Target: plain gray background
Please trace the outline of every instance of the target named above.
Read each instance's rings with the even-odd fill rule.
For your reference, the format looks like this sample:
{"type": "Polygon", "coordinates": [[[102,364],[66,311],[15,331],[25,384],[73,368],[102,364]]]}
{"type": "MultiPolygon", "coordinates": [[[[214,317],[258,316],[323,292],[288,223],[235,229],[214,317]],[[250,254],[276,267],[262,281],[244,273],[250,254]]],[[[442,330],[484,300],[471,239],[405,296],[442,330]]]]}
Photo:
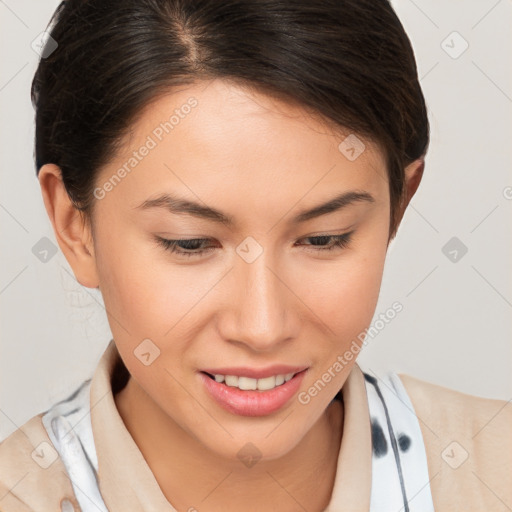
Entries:
{"type": "MultiPolygon", "coordinates": [[[[424,178],[389,251],[375,319],[398,299],[404,309],[370,340],[357,360],[362,368],[379,376],[388,371],[404,373],[467,393],[490,398],[512,400],[512,307],[511,264],[512,203],[511,146],[512,76],[510,34],[512,7],[510,0],[446,1],[395,0],[393,4],[413,44],[431,123],[431,141],[424,178]]],[[[90,377],[111,336],[99,291],[79,286],[60,250],[45,262],[36,257],[41,238],[47,237],[57,245],[42,199],[33,164],[33,111],[28,90],[39,58],[30,44],[46,27],[58,0],[0,0],[0,153],[1,157],[0,196],[0,334],[0,439],[74,390],[83,380],[90,377]]]]}

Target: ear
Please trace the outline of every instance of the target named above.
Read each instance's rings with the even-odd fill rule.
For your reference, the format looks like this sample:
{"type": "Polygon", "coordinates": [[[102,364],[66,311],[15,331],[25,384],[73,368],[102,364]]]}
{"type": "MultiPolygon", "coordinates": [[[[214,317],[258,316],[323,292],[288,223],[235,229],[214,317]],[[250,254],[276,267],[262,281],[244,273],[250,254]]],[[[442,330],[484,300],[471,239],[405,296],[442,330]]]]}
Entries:
{"type": "Polygon", "coordinates": [[[425,164],[424,157],[421,157],[410,164],[404,169],[405,179],[404,193],[398,209],[396,225],[395,231],[390,238],[390,241],[395,236],[403,217],[407,207],[418,188],[422,178],[425,164]]]}
{"type": "Polygon", "coordinates": [[[66,190],[63,182],[60,168],[53,164],[46,164],[40,168],[38,176],[45,207],[53,228],[59,246],[72,269],[78,282],[84,286],[91,288],[97,288],[99,284],[94,253],[93,241],[91,228],[83,213],[75,207],[66,190]]]}

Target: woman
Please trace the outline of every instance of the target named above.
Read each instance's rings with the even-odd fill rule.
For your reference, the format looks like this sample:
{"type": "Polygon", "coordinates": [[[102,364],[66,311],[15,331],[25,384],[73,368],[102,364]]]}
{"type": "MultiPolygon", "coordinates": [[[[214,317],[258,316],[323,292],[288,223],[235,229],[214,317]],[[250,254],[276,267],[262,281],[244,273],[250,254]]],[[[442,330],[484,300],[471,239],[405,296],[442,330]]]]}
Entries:
{"type": "MultiPolygon", "coordinates": [[[[80,284],[102,293],[113,336],[93,375],[67,398],[30,420],[0,444],[0,509],[7,512],[35,510],[190,511],[269,511],[507,510],[512,506],[510,408],[505,401],[478,398],[392,372],[383,379],[364,373],[355,362],[375,312],[387,249],[420,182],[429,140],[427,112],[410,43],[388,1],[146,0],[70,0],[59,5],[33,84],[32,95],[36,111],[36,166],[44,203],[60,247],[80,284]]],[[[389,317],[401,311],[398,301],[385,313],[389,317]]]]}

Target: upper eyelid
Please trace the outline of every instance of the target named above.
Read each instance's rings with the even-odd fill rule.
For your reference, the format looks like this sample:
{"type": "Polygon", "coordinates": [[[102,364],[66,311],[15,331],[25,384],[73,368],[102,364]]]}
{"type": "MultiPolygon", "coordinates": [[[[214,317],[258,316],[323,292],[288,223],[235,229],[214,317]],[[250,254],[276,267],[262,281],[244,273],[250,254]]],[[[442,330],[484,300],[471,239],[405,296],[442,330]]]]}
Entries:
{"type": "MultiPolygon", "coordinates": [[[[337,236],[348,235],[354,231],[355,223],[343,229],[337,229],[321,231],[303,235],[299,237],[291,237],[290,240],[295,239],[299,240],[299,239],[319,237],[328,236],[337,236]]],[[[214,240],[217,238],[214,236],[206,236],[208,235],[200,236],[182,237],[176,236],[172,238],[165,236],[161,236],[155,233],[155,236],[169,240],[176,241],[183,241],[198,240],[205,241],[214,240]]]]}
{"type": "MultiPolygon", "coordinates": [[[[350,240],[355,230],[345,232],[323,233],[303,236],[296,239],[298,241],[306,239],[322,238],[326,237],[335,239],[345,237],[350,240]]],[[[171,242],[176,245],[180,242],[189,242],[193,241],[197,242],[206,243],[213,241],[215,241],[215,239],[211,237],[203,237],[181,238],[175,238],[171,239],[163,237],[157,235],[156,238],[164,242],[171,242]]],[[[192,252],[198,252],[201,250],[189,250],[192,252]]],[[[208,246],[202,249],[207,249],[210,247],[208,246]]],[[[179,248],[182,250],[186,250],[187,249],[179,248]]]]}
{"type": "MultiPolygon", "coordinates": [[[[320,238],[325,237],[334,238],[344,236],[350,236],[354,231],[348,231],[342,233],[336,232],[338,233],[324,233],[309,235],[305,235],[296,239],[301,240],[311,238],[320,238]]],[[[203,242],[207,242],[215,240],[214,238],[210,237],[202,237],[180,238],[168,238],[157,236],[157,237],[168,241],[177,242],[188,242],[192,241],[203,242]]]]}

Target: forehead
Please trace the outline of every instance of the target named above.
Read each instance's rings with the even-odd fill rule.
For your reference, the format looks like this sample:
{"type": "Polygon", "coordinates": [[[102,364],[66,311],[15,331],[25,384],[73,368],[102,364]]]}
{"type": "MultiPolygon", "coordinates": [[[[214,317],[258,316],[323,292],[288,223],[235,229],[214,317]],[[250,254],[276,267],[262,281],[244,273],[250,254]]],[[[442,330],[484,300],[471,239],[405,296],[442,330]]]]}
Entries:
{"type": "Polygon", "coordinates": [[[140,201],[158,193],[176,189],[201,198],[217,198],[225,202],[233,201],[233,193],[252,201],[264,202],[277,201],[285,202],[290,206],[307,195],[321,197],[333,192],[352,189],[366,190],[376,197],[387,192],[387,176],[383,154],[376,144],[328,121],[301,106],[231,82],[215,79],[180,87],[158,97],[143,109],[133,123],[129,132],[116,156],[106,167],[102,175],[103,181],[123,167],[125,176],[117,189],[124,189],[124,196],[134,208],[140,201]]]}

